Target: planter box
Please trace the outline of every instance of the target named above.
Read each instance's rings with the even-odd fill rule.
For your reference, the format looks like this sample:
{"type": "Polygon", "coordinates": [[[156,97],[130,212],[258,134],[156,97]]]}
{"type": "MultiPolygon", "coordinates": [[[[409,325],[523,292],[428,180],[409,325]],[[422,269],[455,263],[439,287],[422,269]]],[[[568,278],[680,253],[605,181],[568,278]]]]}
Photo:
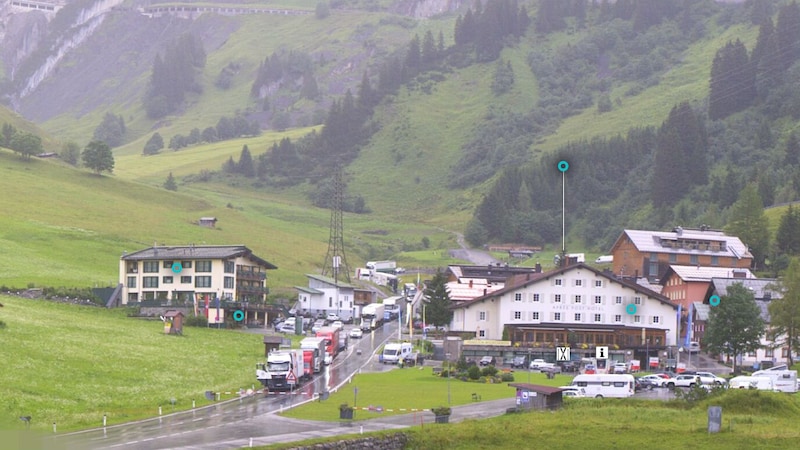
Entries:
{"type": "Polygon", "coordinates": [[[438,415],[440,416],[435,416],[435,423],[449,423],[449,415],[438,415]]]}
{"type": "Polygon", "coordinates": [[[340,410],[340,419],[347,419],[352,420],[354,416],[354,411],[353,409],[350,409],[346,410],[340,410]]]}

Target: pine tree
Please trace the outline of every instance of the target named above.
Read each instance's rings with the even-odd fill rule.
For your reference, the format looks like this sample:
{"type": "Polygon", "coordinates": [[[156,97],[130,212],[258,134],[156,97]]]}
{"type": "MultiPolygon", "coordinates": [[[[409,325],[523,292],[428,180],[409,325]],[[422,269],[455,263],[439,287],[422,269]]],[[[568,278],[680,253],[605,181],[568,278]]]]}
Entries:
{"type": "Polygon", "coordinates": [[[415,34],[409,43],[406,55],[405,66],[410,70],[412,74],[416,74],[420,70],[421,66],[421,54],[420,41],[419,36],[415,34]]]}
{"type": "Polygon", "coordinates": [[[146,155],[150,155],[157,154],[160,150],[164,148],[164,143],[163,139],[159,133],[155,132],[147,142],[142,152],[146,155]]]}
{"type": "Polygon", "coordinates": [[[316,100],[319,96],[319,91],[317,83],[314,76],[313,72],[310,71],[306,71],[303,76],[302,83],[301,91],[300,93],[301,97],[311,100],[316,100]]]}
{"type": "Polygon", "coordinates": [[[749,106],[755,98],[756,90],[755,83],[756,70],[750,63],[746,48],[742,42],[738,40],[734,42],[728,42],[725,47],[718,50],[712,63],[709,98],[709,118],[715,120],[724,118],[749,106]]]}
{"type": "Polygon", "coordinates": [[[177,191],[177,185],[172,172],[169,172],[169,174],[163,186],[166,189],[172,191],[177,191]]]}
{"type": "Polygon", "coordinates": [[[782,7],[781,7],[778,14],[775,30],[780,57],[784,70],[789,69],[800,56],[800,8],[795,1],[782,7]]]}
{"type": "Polygon", "coordinates": [[[755,46],[751,55],[751,63],[754,67],[756,72],[756,89],[761,98],[765,98],[771,88],[777,85],[781,77],[783,69],[777,42],[777,38],[771,17],[767,17],[759,28],[759,35],[755,46]]]}
{"type": "Polygon", "coordinates": [[[423,294],[424,296],[423,301],[427,303],[426,310],[426,320],[431,324],[437,326],[449,326],[453,316],[453,312],[450,308],[451,302],[446,286],[447,282],[447,277],[440,269],[434,276],[432,280],[427,283],[423,294]]]}
{"type": "Polygon", "coordinates": [[[241,174],[246,177],[255,177],[255,168],[251,154],[247,145],[244,145],[242,149],[237,167],[237,172],[241,174]]]}
{"type": "Polygon", "coordinates": [[[796,255],[800,255],[800,209],[796,209],[790,204],[787,209],[781,217],[779,225],[776,234],[776,245],[778,250],[781,254],[796,255]]]}
{"type": "Polygon", "coordinates": [[[754,267],[761,267],[768,251],[769,241],[768,219],[764,213],[762,201],[755,184],[750,183],[739,194],[738,200],[732,205],[727,225],[724,230],[730,235],[739,237],[745,245],[747,245],[754,258],[754,267]]]}
{"type": "Polygon", "coordinates": [[[784,161],[785,165],[790,166],[797,166],[800,161],[800,144],[797,139],[795,133],[791,133],[788,138],[786,145],[785,156],[784,161]]]}
{"type": "Polygon", "coordinates": [[[655,156],[655,161],[653,169],[653,180],[651,184],[651,197],[654,207],[670,206],[678,202],[688,190],[689,183],[686,169],[687,165],[679,133],[676,129],[667,128],[659,132],[655,156]]]}
{"type": "Polygon", "coordinates": [[[432,31],[428,30],[425,34],[423,39],[421,55],[423,65],[429,66],[435,63],[437,59],[437,50],[432,31]]]}

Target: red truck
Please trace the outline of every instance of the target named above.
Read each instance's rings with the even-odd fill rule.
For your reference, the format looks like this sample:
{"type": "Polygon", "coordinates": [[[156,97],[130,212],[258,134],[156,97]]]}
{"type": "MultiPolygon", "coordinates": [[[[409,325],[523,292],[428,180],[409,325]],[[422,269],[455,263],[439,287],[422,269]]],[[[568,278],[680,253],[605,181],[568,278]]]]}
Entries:
{"type": "Polygon", "coordinates": [[[317,332],[315,336],[326,340],[325,344],[326,352],[331,355],[332,360],[339,353],[340,345],[339,346],[340,338],[340,329],[335,327],[329,326],[320,328],[317,332]]]}

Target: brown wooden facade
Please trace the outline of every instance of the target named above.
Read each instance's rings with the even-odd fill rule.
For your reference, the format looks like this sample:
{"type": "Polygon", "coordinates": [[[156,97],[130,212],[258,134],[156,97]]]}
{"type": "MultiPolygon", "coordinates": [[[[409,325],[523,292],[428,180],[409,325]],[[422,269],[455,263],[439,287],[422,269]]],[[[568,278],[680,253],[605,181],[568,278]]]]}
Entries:
{"type": "Polygon", "coordinates": [[[666,330],[645,328],[645,340],[642,339],[642,328],[599,327],[583,328],[572,326],[509,326],[509,334],[514,347],[529,347],[552,348],[559,346],[569,346],[575,348],[593,348],[597,346],[606,346],[620,348],[643,348],[648,347],[652,349],[666,348],[666,330]]]}

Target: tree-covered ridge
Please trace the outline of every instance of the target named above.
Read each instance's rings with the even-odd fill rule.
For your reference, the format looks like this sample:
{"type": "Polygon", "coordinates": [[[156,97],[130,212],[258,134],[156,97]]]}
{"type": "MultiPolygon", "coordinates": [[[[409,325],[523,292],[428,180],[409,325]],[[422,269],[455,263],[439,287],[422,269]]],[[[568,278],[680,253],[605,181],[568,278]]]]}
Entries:
{"type": "Polygon", "coordinates": [[[144,105],[149,117],[154,118],[160,118],[175,111],[183,105],[187,92],[200,92],[201,88],[196,79],[196,70],[204,68],[206,61],[206,54],[201,41],[191,34],[184,34],[175,41],[169,44],[162,55],[158,54],[155,59],[148,88],[144,98],[144,105]]]}
{"type": "MultiPolygon", "coordinates": [[[[555,165],[559,159],[567,159],[571,165],[567,178],[567,231],[591,246],[608,249],[622,227],[643,227],[658,229],[672,226],[708,224],[720,228],[734,220],[743,224],[742,205],[756,204],[753,194],[763,206],[798,200],[800,191],[800,146],[790,123],[800,117],[800,95],[795,88],[800,81],[800,65],[790,56],[800,44],[800,10],[794,1],[774,10],[782,27],[772,26],[771,15],[762,13],[763,2],[750,2],[747,7],[736,6],[740,20],[759,20],[759,40],[750,54],[742,42],[735,39],[721,47],[713,61],[709,85],[709,104],[691,105],[685,102],[675,106],[660,129],[623,138],[569,144],[536,163],[504,172],[478,208],[468,230],[474,242],[515,240],[537,245],[558,240],[560,225],[544,218],[560,216],[560,179],[555,165]],[[642,151],[615,155],[609,144],[620,149],[641,147],[642,151]],[[610,160],[627,170],[621,172],[612,167],[597,170],[610,160]],[[779,38],[778,28],[789,38],[779,38]],[[786,26],[798,17],[796,26],[786,26]]],[[[565,48],[564,57],[557,53],[545,60],[543,52],[533,53],[530,61],[540,83],[540,108],[547,108],[549,118],[586,105],[579,100],[630,75],[630,81],[642,80],[624,69],[640,65],[615,66],[614,61],[631,61],[624,49],[638,48],[637,38],[646,42],[649,33],[680,32],[682,20],[697,24],[697,17],[678,13],[638,33],[631,24],[615,18],[602,32],[590,33],[591,38],[565,48]],[[606,58],[596,59],[605,42],[617,42],[606,58]],[[603,79],[601,67],[609,70],[603,79]],[[606,41],[602,35],[618,37],[606,41]],[[602,66],[596,61],[613,61],[602,66]]],[[[784,236],[780,245],[772,245],[764,237],[766,222],[758,219],[754,230],[738,230],[758,254],[760,268],[766,262],[774,272],[789,263],[780,256],[792,248],[792,238],[784,236]]],[[[637,55],[642,63],[658,59],[657,46],[641,46],[650,50],[637,55]]],[[[675,54],[690,41],[684,36],[666,54],[675,54]]],[[[692,32],[703,35],[695,25],[692,32]]]]}

